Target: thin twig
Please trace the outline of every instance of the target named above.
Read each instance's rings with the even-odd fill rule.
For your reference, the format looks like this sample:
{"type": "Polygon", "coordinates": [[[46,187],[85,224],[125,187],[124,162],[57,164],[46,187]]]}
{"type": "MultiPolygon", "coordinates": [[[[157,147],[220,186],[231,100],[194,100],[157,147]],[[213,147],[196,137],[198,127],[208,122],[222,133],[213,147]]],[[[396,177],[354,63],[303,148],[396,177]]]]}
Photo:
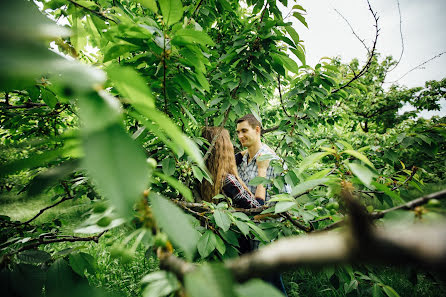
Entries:
{"type": "Polygon", "coordinates": [[[301,230],[307,232],[309,232],[313,229],[310,227],[308,227],[301,224],[291,217],[291,215],[287,212],[284,213],[280,215],[286,219],[297,228],[301,230]]]}
{"type": "Polygon", "coordinates": [[[396,0],[398,8],[399,16],[399,24],[401,43],[401,52],[397,62],[396,63],[391,69],[386,71],[388,73],[394,70],[399,64],[401,60],[405,49],[404,46],[404,42],[402,30],[402,17],[399,0],[396,0]]]}
{"type": "Polygon", "coordinates": [[[117,24],[117,21],[108,17],[102,13],[89,8],[82,5],[72,0],[67,0],[70,2],[74,5],[88,11],[105,20],[107,20],[113,22],[117,24]]]}
{"type": "Polygon", "coordinates": [[[290,118],[291,117],[286,110],[285,105],[284,105],[282,96],[281,87],[280,74],[278,74],[277,78],[278,82],[279,98],[280,98],[281,106],[286,116],[290,118]]]}
{"type": "Polygon", "coordinates": [[[23,108],[28,109],[40,107],[47,107],[48,105],[43,103],[39,103],[27,102],[25,104],[21,105],[16,105],[16,106],[8,104],[5,106],[1,108],[3,109],[21,109],[23,108]]]}
{"type": "MultiPolygon", "coordinates": [[[[446,198],[446,189],[441,191],[430,194],[416,199],[401,205],[388,209],[380,211],[374,212],[369,215],[371,219],[377,219],[381,218],[386,214],[392,211],[403,209],[409,210],[414,208],[418,206],[426,204],[429,200],[434,199],[442,199],[446,198]]],[[[341,220],[329,225],[322,229],[315,231],[318,232],[325,231],[334,229],[345,224],[345,220],[341,220]]]]}
{"type": "Polygon", "coordinates": [[[362,76],[362,75],[366,73],[370,66],[374,56],[375,56],[375,51],[380,29],[379,30],[378,23],[379,17],[378,17],[376,12],[374,12],[369,1],[370,0],[367,0],[368,6],[369,6],[369,10],[372,14],[375,21],[375,38],[368,59],[366,63],[359,73],[355,75],[346,83],[340,87],[336,89],[331,91],[332,94],[337,92],[347,87],[353,82],[362,76]]]}
{"type": "Polygon", "coordinates": [[[348,20],[335,8],[335,12],[339,14],[344,20],[350,28],[353,34],[362,44],[367,51],[368,55],[370,55],[370,51],[368,47],[366,45],[363,38],[362,40],[357,34],[353,28],[348,20]]]}
{"type": "Polygon", "coordinates": [[[397,82],[413,71],[421,67],[435,59],[439,58],[440,57],[444,54],[446,54],[446,51],[444,51],[427,60],[411,69],[399,78],[396,80],[389,82],[384,82],[387,84],[391,83],[395,83],[397,82]]]}

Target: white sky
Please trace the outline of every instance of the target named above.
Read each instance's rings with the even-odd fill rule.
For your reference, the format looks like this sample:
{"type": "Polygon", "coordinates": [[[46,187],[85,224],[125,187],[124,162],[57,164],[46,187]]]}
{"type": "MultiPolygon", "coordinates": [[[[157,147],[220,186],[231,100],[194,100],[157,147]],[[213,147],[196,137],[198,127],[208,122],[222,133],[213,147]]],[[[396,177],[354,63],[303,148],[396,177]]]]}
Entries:
{"type": "MultiPolygon", "coordinates": [[[[347,19],[356,32],[365,42],[367,46],[371,47],[375,35],[373,18],[369,10],[366,0],[301,0],[288,2],[289,9],[295,4],[303,6],[307,11],[306,19],[309,29],[305,27],[293,17],[288,18],[287,21],[293,21],[294,26],[306,48],[306,54],[307,64],[314,67],[322,57],[340,56],[343,62],[348,62],[354,58],[358,58],[360,62],[365,62],[367,53],[364,47],[354,35],[346,22],[335,10],[336,9],[347,19]]],[[[399,0],[402,20],[402,31],[404,42],[404,52],[399,66],[388,74],[387,81],[393,81],[405,76],[397,82],[408,87],[423,86],[426,80],[439,80],[446,77],[446,53],[424,65],[422,69],[415,70],[406,75],[409,70],[437,55],[446,51],[446,0],[399,0]]],[[[381,29],[377,44],[377,50],[384,56],[392,55],[395,59],[399,58],[401,52],[400,21],[397,0],[370,0],[371,5],[380,18],[378,24],[381,29]]],[[[443,99],[442,106],[442,114],[446,114],[446,103],[443,99]]],[[[283,11],[285,16],[288,12],[285,7],[283,11]]],[[[429,115],[423,112],[423,116],[429,115]]]]}

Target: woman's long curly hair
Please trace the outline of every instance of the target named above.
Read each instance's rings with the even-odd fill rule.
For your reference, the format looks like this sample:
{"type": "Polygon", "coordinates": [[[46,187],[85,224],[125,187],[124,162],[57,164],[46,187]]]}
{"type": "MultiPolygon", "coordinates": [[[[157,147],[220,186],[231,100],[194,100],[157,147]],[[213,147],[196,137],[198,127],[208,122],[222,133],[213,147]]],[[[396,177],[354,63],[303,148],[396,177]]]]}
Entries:
{"type": "Polygon", "coordinates": [[[221,129],[221,132],[215,143],[215,144],[206,161],[206,165],[213,179],[214,183],[213,185],[206,180],[203,180],[201,187],[201,194],[203,200],[210,202],[215,195],[221,193],[222,189],[222,184],[227,175],[231,174],[235,176],[245,189],[249,192],[248,188],[240,178],[237,170],[233,145],[230,139],[229,133],[226,129],[218,127],[203,127],[202,135],[210,144],[213,139],[219,132],[221,129]]]}

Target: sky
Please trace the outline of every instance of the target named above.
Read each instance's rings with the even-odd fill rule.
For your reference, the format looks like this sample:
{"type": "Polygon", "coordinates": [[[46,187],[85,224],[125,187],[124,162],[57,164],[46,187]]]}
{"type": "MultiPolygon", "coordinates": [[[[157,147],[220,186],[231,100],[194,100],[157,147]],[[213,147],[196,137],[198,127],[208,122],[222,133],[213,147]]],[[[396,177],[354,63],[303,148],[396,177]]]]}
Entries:
{"type": "MultiPolygon", "coordinates": [[[[371,7],[379,16],[378,24],[380,31],[377,43],[377,51],[384,56],[392,55],[396,60],[401,56],[402,46],[400,28],[400,15],[398,11],[398,1],[400,6],[401,16],[401,22],[404,50],[402,58],[398,66],[388,74],[387,82],[398,80],[398,84],[410,87],[423,86],[426,80],[439,80],[446,77],[446,18],[444,14],[446,10],[446,0],[370,0],[371,7]],[[442,53],[440,57],[428,62],[419,69],[408,72],[413,68],[442,53]]],[[[307,10],[306,20],[308,24],[308,29],[293,17],[289,17],[286,21],[292,21],[294,26],[306,48],[306,56],[307,64],[314,67],[322,57],[329,57],[340,56],[343,62],[348,62],[354,58],[358,58],[360,62],[365,63],[367,56],[367,52],[363,45],[353,34],[348,24],[336,11],[340,12],[348,21],[358,35],[369,48],[372,44],[375,36],[374,20],[366,0],[301,0],[288,2],[289,9],[295,4],[303,6],[307,10]]],[[[423,117],[428,117],[434,114],[446,115],[446,100],[443,99],[441,112],[423,112],[423,117]]],[[[283,8],[283,13],[287,14],[289,10],[283,8]]]]}

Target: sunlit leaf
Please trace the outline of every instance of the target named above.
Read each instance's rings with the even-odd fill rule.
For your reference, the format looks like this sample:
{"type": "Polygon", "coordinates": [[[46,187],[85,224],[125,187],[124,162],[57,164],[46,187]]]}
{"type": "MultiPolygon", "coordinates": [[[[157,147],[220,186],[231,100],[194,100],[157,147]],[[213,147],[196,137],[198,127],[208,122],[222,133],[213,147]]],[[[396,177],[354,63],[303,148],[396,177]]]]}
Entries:
{"type": "Polygon", "coordinates": [[[187,215],[177,206],[172,202],[157,194],[151,192],[149,197],[155,219],[157,223],[169,237],[169,238],[174,244],[182,249],[188,259],[192,259],[197,247],[199,236],[198,232],[196,231],[187,215]],[[175,221],[171,219],[175,217],[175,221]]]}
{"type": "Polygon", "coordinates": [[[233,281],[230,272],[225,269],[222,264],[205,264],[185,276],[185,283],[186,291],[190,297],[236,297],[233,287],[233,281]]]}
{"type": "Polygon", "coordinates": [[[179,181],[178,180],[174,178],[163,174],[158,171],[154,171],[153,173],[154,175],[159,177],[164,180],[170,185],[179,191],[184,197],[184,198],[190,202],[194,202],[194,199],[191,190],[179,181]]]}
{"type": "Polygon", "coordinates": [[[183,9],[182,2],[179,0],[159,0],[159,3],[164,22],[168,26],[172,25],[176,23],[181,20],[183,13],[183,9]]]}
{"type": "Polygon", "coordinates": [[[217,242],[216,237],[216,236],[212,231],[208,230],[206,230],[204,234],[199,239],[197,244],[199,253],[202,258],[206,258],[209,254],[215,250],[217,242]]]}

